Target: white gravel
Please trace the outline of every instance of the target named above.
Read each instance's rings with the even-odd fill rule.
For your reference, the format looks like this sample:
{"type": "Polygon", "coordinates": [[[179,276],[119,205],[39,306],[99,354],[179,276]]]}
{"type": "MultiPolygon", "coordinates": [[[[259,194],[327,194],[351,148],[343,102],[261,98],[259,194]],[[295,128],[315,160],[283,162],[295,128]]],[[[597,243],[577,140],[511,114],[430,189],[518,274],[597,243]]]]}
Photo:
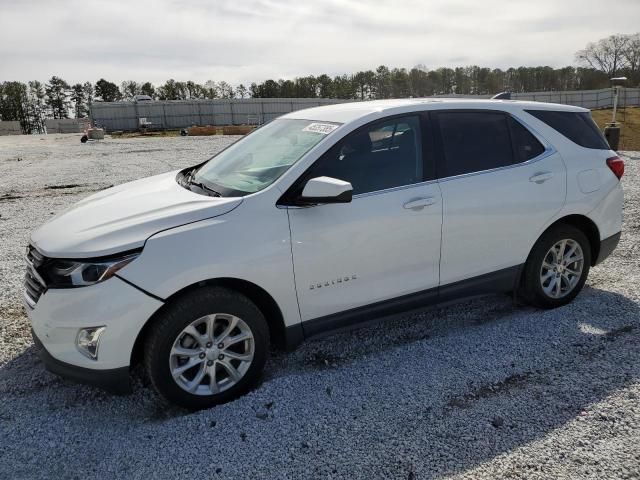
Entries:
{"type": "Polygon", "coordinates": [[[578,478],[607,479],[640,478],[640,153],[627,153],[625,220],[622,242],[610,260],[593,269],[586,288],[571,305],[550,312],[514,306],[509,298],[496,296],[439,309],[307,343],[292,354],[274,353],[265,380],[254,392],[230,404],[194,414],[163,405],[136,371],[134,394],[118,398],[93,388],[77,385],[45,372],[33,350],[28,324],[21,306],[22,256],[29,232],[55,212],[94,191],[129,180],[193,164],[234,140],[228,137],[113,139],[81,145],[78,135],[45,137],[0,137],[0,435],[0,478],[175,478],[193,474],[205,478],[469,478],[578,478]]]}

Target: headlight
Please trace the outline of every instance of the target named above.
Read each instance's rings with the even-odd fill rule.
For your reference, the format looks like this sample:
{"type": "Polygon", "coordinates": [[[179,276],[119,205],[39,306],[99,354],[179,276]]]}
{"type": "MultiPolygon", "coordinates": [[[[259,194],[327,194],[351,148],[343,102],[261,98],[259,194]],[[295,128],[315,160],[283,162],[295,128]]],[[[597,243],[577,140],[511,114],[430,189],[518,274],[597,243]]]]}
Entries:
{"type": "Polygon", "coordinates": [[[106,280],[115,275],[115,273],[137,258],[140,253],[138,252],[124,255],[120,257],[93,261],[69,260],[53,260],[45,267],[48,286],[53,288],[76,287],[92,285],[106,280]]]}

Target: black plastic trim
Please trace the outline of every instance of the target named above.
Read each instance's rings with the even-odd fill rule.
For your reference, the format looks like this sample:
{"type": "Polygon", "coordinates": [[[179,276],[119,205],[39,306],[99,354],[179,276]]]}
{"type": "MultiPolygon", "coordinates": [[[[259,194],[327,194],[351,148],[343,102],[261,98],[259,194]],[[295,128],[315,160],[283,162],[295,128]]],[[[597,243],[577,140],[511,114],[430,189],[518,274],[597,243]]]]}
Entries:
{"type": "Polygon", "coordinates": [[[602,240],[601,239],[599,253],[597,258],[595,262],[594,261],[594,266],[599,264],[602,262],[614,251],[618,244],[621,237],[621,231],[609,237],[602,240]]]}
{"type": "Polygon", "coordinates": [[[32,329],[32,336],[40,357],[46,369],[55,374],[73,380],[77,382],[94,386],[115,394],[122,395],[133,392],[132,391],[129,373],[129,367],[103,370],[85,368],[69,364],[55,359],[46,349],[32,329]]]}
{"type": "Polygon", "coordinates": [[[284,343],[283,347],[288,353],[294,350],[304,341],[305,337],[303,329],[302,324],[298,323],[298,324],[287,326],[284,333],[284,343]]]}
{"type": "Polygon", "coordinates": [[[513,291],[516,286],[520,276],[522,264],[439,287],[437,287],[337,313],[302,322],[302,328],[305,339],[315,337],[339,330],[348,329],[373,321],[378,321],[400,314],[404,314],[414,311],[418,311],[433,305],[460,301],[472,297],[496,293],[504,293],[513,291]]]}
{"type": "Polygon", "coordinates": [[[301,196],[294,200],[296,206],[307,206],[321,204],[351,203],[353,195],[353,190],[348,190],[334,197],[305,197],[301,196]]]}

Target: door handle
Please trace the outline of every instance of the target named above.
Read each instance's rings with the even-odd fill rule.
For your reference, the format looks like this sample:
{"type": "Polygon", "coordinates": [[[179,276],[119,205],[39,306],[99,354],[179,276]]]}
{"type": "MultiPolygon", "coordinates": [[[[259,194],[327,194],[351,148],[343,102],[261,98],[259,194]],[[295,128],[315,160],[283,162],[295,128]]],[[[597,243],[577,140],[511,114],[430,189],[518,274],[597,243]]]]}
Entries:
{"type": "Polygon", "coordinates": [[[529,178],[529,181],[534,183],[541,184],[550,179],[554,176],[551,172],[542,172],[534,175],[529,178]]]}
{"type": "Polygon", "coordinates": [[[435,204],[437,201],[435,197],[425,197],[423,198],[418,198],[410,201],[403,204],[403,207],[406,209],[418,210],[431,205],[435,204]]]}

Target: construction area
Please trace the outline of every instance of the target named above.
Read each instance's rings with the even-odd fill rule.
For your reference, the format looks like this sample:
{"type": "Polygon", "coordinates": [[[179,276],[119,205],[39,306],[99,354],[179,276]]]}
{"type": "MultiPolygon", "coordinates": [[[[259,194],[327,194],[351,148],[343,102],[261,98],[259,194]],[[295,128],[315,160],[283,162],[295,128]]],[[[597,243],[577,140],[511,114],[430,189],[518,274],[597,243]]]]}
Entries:
{"type": "Polygon", "coordinates": [[[640,477],[640,270],[640,152],[621,152],[627,168],[623,181],[625,192],[623,236],[618,247],[604,263],[593,268],[583,292],[570,305],[550,311],[516,305],[509,296],[497,296],[441,307],[306,343],[293,353],[272,352],[264,380],[253,392],[229,404],[195,413],[168,406],[159,399],[140,370],[134,371],[134,394],[120,397],[47,373],[35,350],[23,305],[24,249],[33,230],[52,216],[91,194],[117,184],[197,164],[242,137],[232,136],[105,137],[103,141],[80,144],[78,134],[1,136],[0,140],[0,347],[0,478],[180,478],[192,473],[218,479],[259,478],[387,478],[410,479],[437,478],[487,480],[496,478],[619,479],[640,477]]]}

